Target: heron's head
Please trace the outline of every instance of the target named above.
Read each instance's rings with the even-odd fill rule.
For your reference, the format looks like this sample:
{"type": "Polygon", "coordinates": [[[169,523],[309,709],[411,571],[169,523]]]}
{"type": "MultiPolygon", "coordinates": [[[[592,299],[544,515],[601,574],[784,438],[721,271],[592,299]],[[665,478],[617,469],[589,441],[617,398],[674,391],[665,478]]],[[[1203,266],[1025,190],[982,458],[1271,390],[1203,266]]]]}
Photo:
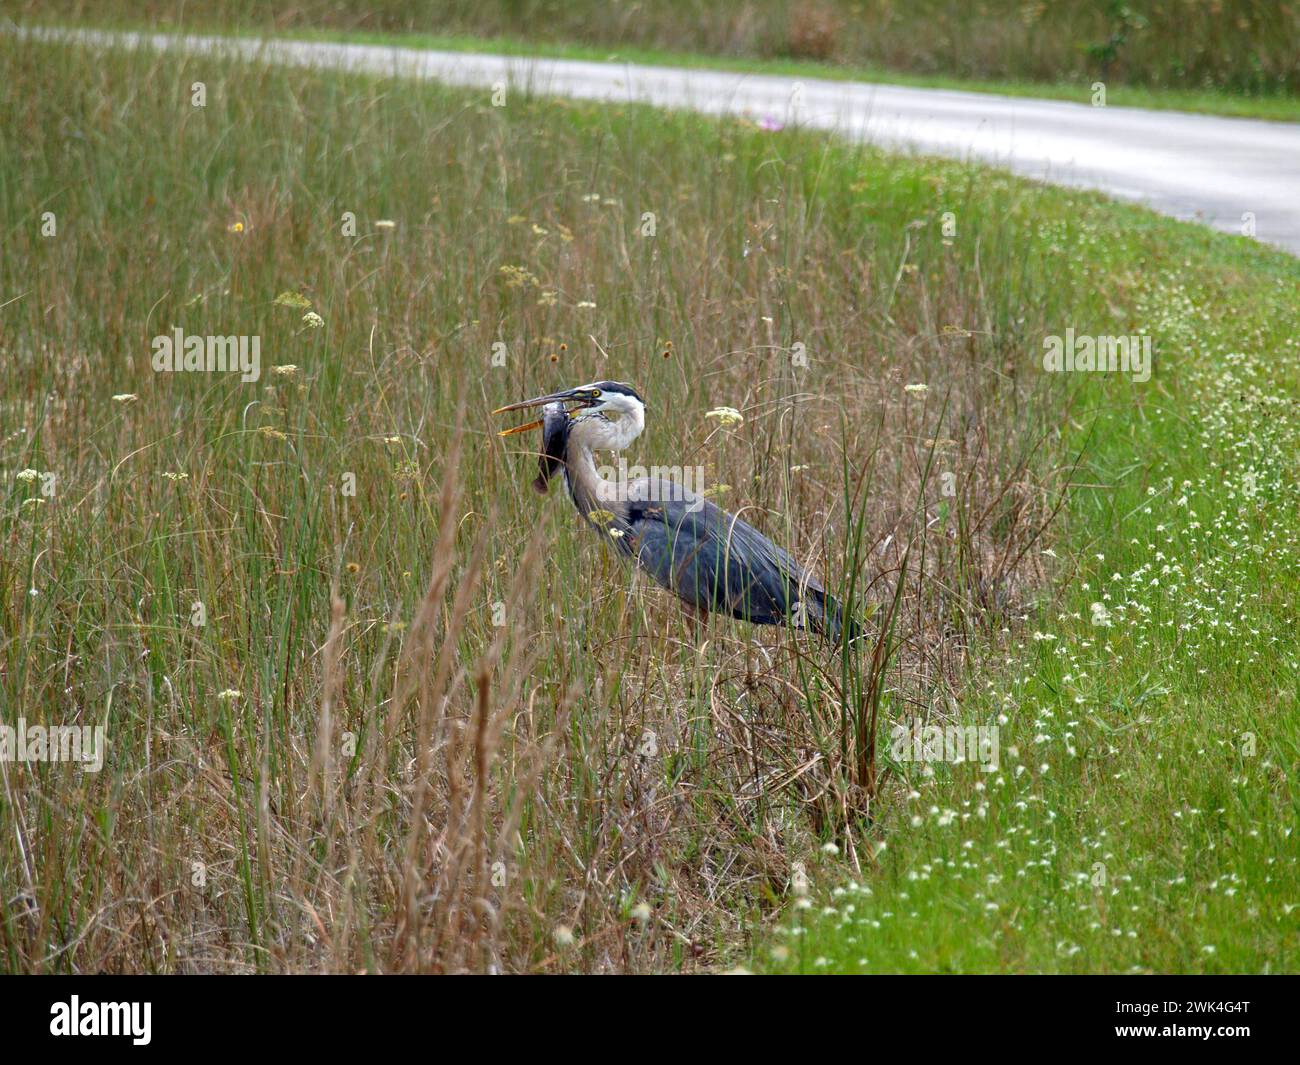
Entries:
{"type": "MultiPolygon", "coordinates": [[[[498,408],[493,414],[544,406],[555,402],[563,405],[570,420],[570,432],[590,448],[620,450],[628,446],[644,428],[645,402],[631,385],[610,381],[601,381],[537,397],[498,408]]],[[[543,418],[529,423],[501,431],[498,435],[505,436],[543,427],[543,418]]]]}

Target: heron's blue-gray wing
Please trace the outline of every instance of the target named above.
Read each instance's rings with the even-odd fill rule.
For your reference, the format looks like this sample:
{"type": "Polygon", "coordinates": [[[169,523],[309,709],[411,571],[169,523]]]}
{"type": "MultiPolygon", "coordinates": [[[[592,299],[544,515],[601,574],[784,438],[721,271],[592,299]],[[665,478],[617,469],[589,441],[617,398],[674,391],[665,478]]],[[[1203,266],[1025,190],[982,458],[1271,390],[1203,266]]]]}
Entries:
{"type": "Polygon", "coordinates": [[[825,594],[821,585],[807,574],[794,558],[745,521],[684,490],[657,493],[677,498],[631,501],[626,516],[626,524],[638,562],[661,584],[697,607],[728,614],[757,623],[778,624],[791,618],[797,601],[811,589],[815,594],[825,594]]]}

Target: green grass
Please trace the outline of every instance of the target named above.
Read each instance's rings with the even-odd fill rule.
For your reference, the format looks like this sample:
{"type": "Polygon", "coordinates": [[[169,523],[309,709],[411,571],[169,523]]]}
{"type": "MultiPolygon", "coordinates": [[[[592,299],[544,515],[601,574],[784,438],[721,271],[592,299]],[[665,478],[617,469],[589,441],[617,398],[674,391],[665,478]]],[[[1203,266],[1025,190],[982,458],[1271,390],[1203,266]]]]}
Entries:
{"type": "Polygon", "coordinates": [[[452,91],[438,86],[0,39],[1,384],[5,502],[0,511],[0,712],[5,722],[105,723],[110,747],[103,771],[5,764],[0,945],[7,971],[477,970],[682,971],[771,959],[771,923],[804,922],[781,965],[855,968],[860,949],[838,918],[812,919],[862,863],[872,893],[857,909],[925,912],[870,955],[873,968],[1295,968],[1294,814],[1295,714],[1294,651],[1282,644],[1295,613],[1294,440],[1296,263],[1266,248],[1006,174],[685,115],[452,91]],[[881,758],[885,779],[864,778],[853,739],[872,673],[805,638],[715,620],[699,642],[670,599],[630,575],[574,518],[567,499],[533,497],[527,445],[493,436],[495,405],[604,376],[633,382],[650,400],[649,426],[628,461],[702,465],[744,514],[881,617],[899,588],[898,646],[880,691],[884,723],[919,711],[981,719],[1006,709],[1007,779],[984,817],[938,827],[929,806],[966,812],[982,774],[943,766],[926,782],[881,758]],[[1153,381],[1063,379],[1040,372],[1041,339],[1071,327],[1090,334],[1151,331],[1159,362],[1153,381]],[[262,379],[152,372],[150,339],[172,329],[261,336],[262,379]],[[1093,863],[1148,903],[1097,949],[1061,881],[1093,863]],[[939,855],[974,852],[1009,888],[906,875],[939,855]],[[1183,567],[1176,593],[1101,581],[1112,564],[1128,575],[1158,549],[1183,567]],[[1215,523],[1253,464],[1258,479],[1246,511],[1215,523]],[[1104,586],[1117,624],[1102,632],[1085,623],[1104,586]],[[1196,533],[1164,478],[1191,480],[1196,533]],[[790,908],[799,865],[810,875],[814,911],[790,908]],[[721,431],[705,412],[724,404],[744,411],[744,425],[721,431]],[[1070,482],[1069,510],[1042,541],[1037,532],[1070,482]],[[1128,596],[1177,624],[1143,629],[1128,596]],[[1247,728],[1259,744],[1250,761],[1227,752],[1247,728]],[[1186,894],[1152,894],[1184,871],[1186,894]],[[1084,948],[1053,963],[1056,941],[1084,948]]]}
{"type": "Polygon", "coordinates": [[[1005,633],[1005,670],[975,677],[962,706],[962,723],[1000,726],[1000,768],[898,763],[908,798],[885,809],[878,831],[882,846],[861,877],[810,891],[754,963],[767,970],[804,972],[1288,972],[1300,965],[1300,878],[1296,850],[1300,667],[1295,645],[1300,548],[1297,526],[1297,264],[1292,260],[1250,261],[1232,243],[1167,226],[1154,262],[1148,237],[1087,242],[1086,255],[1140,276],[1135,311],[1159,341],[1162,357],[1149,394],[1137,410],[1110,402],[1113,387],[1098,390],[1096,405],[1073,436],[1092,442],[1071,511],[1056,597],[1030,620],[1031,634],[1005,633]]]}

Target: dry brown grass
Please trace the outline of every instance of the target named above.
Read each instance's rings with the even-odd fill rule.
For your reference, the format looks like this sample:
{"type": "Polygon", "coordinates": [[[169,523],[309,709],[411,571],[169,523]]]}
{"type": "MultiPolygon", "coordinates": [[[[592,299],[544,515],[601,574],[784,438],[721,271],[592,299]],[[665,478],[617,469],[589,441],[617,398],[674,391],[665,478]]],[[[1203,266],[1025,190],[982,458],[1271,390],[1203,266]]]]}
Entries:
{"type": "Polygon", "coordinates": [[[946,713],[969,676],[972,648],[1015,617],[1041,576],[1035,545],[1069,474],[1015,353],[1073,288],[1068,262],[1024,249],[1041,193],[1007,179],[694,118],[517,101],[502,112],[445,90],[202,63],[214,100],[205,116],[184,113],[186,152],[176,152],[172,88],[191,84],[197,68],[151,57],[102,56],[86,81],[58,80],[66,55],[28,45],[2,53],[11,94],[0,113],[5,150],[8,217],[48,203],[67,221],[67,240],[45,244],[20,227],[0,274],[10,305],[0,320],[7,469],[58,470],[60,490],[45,506],[7,505],[0,570],[0,666],[7,718],[108,721],[111,759],[97,777],[63,766],[5,767],[0,950],[17,971],[676,971],[713,967],[735,956],[785,901],[796,864],[825,879],[845,872],[821,847],[835,841],[850,867],[869,868],[892,778],[873,745],[885,721],[946,713]],[[699,641],[673,599],[630,573],[576,524],[567,501],[528,493],[533,461],[491,437],[490,408],[541,388],[609,376],[633,381],[651,400],[649,429],[629,460],[703,466],[731,488],[718,500],[790,547],[868,620],[872,640],[848,658],[802,636],[714,619],[699,641]],[[256,386],[152,375],[147,338],[168,324],[262,335],[268,372],[256,386]],[[397,228],[340,240],[336,218],[357,205],[362,221],[395,216],[397,228]],[[328,325],[313,333],[274,298],[304,291],[328,325]],[[702,413],[721,402],[745,411],[744,426],[720,432],[702,413]],[[635,236],[644,204],[661,213],[658,237],[635,236]],[[962,236],[944,238],[938,216],[958,210],[962,236]],[[86,165],[88,181],[66,186],[69,155],[86,165]],[[496,338],[511,348],[506,370],[488,364],[496,338]],[[527,269],[536,281],[512,287],[502,265],[527,269]],[[189,624],[192,601],[207,604],[207,627],[189,624]],[[117,111],[102,106],[113,86],[129,88],[117,111]],[[62,129],[54,140],[24,141],[30,128],[62,129]],[[342,472],[356,473],[357,496],[340,494],[342,472]]]}

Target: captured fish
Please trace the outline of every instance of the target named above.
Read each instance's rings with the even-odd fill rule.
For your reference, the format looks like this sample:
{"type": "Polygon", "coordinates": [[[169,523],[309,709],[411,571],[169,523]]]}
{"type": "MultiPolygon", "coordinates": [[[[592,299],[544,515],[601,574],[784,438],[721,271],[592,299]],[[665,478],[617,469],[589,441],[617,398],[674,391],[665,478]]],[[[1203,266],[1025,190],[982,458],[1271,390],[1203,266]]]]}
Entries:
{"type": "Polygon", "coordinates": [[[547,404],[543,411],[542,424],[542,446],[538,462],[540,472],[531,485],[540,494],[546,494],[549,490],[550,481],[564,467],[564,457],[567,441],[570,419],[565,407],[561,402],[547,404]]]}

